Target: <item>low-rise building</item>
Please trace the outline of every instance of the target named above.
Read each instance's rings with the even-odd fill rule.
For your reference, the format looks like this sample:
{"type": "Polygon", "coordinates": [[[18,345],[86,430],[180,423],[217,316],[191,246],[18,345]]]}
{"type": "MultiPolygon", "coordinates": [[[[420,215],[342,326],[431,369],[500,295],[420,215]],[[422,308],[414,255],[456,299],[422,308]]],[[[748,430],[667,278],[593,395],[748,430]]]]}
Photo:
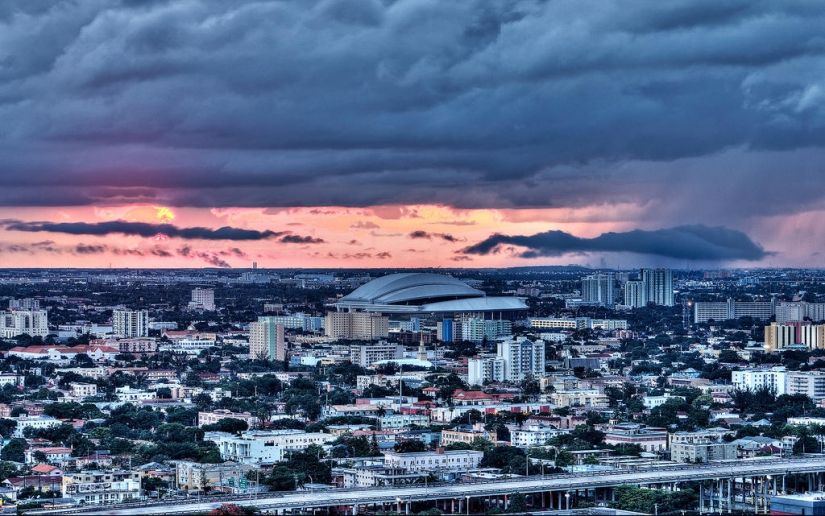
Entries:
{"type": "Polygon", "coordinates": [[[62,425],[61,421],[49,416],[40,415],[38,416],[24,417],[12,418],[18,423],[12,435],[14,437],[24,437],[24,431],[26,428],[41,429],[54,427],[62,425]]]}
{"type": "Polygon", "coordinates": [[[67,447],[32,447],[24,451],[24,457],[27,464],[33,464],[40,462],[36,456],[38,452],[44,454],[47,462],[54,464],[63,464],[66,460],[71,458],[72,449],[67,447]]]}
{"type": "Polygon", "coordinates": [[[220,464],[206,464],[189,461],[179,461],[175,464],[176,470],[177,488],[182,490],[197,491],[202,490],[206,487],[212,488],[223,485],[225,480],[232,478],[236,480],[244,476],[249,471],[254,471],[257,467],[249,464],[239,464],[231,461],[220,464]]]}
{"type": "Polygon", "coordinates": [[[70,382],[70,391],[73,397],[82,398],[97,396],[97,385],[88,383],[70,382]]]}
{"type": "Polygon", "coordinates": [[[62,497],[70,497],[87,504],[99,504],[120,503],[129,499],[139,499],[141,495],[140,473],[131,471],[84,471],[76,473],[63,475],[62,497]]]}
{"type": "Polygon", "coordinates": [[[495,442],[495,437],[483,428],[483,424],[477,424],[472,426],[466,425],[459,426],[452,429],[441,431],[441,446],[447,446],[458,443],[472,444],[476,438],[480,438],[495,442]]]}
{"type": "Polygon", "coordinates": [[[483,451],[467,450],[444,451],[442,447],[435,451],[431,451],[410,453],[388,452],[384,454],[384,466],[392,468],[400,468],[416,472],[439,471],[464,471],[477,468],[483,456],[483,451]]]}
{"type": "Polygon", "coordinates": [[[225,409],[217,409],[211,412],[198,412],[198,425],[201,426],[214,424],[221,420],[230,418],[245,421],[250,428],[257,422],[257,418],[248,412],[239,413],[235,413],[225,409]]]}
{"type": "Polygon", "coordinates": [[[646,452],[657,452],[665,450],[668,444],[668,434],[666,430],[661,428],[654,428],[636,424],[624,424],[620,425],[614,425],[605,430],[605,443],[610,445],[619,446],[623,444],[630,445],[638,445],[646,452]]]}
{"type": "Polygon", "coordinates": [[[340,476],[344,488],[386,486],[401,485],[417,483],[421,483],[427,477],[427,473],[415,472],[411,472],[406,469],[389,467],[382,465],[376,465],[372,466],[367,466],[337,469],[333,471],[333,476],[340,476]]]}
{"type": "Polygon", "coordinates": [[[711,440],[700,442],[676,442],[671,445],[671,460],[676,462],[691,463],[705,463],[715,461],[737,459],[737,445],[731,442],[718,442],[711,440]]]}
{"type": "Polygon", "coordinates": [[[524,448],[533,446],[544,445],[547,440],[552,438],[561,433],[566,433],[552,426],[538,423],[532,423],[521,427],[515,426],[510,427],[511,437],[511,445],[524,448]]]}
{"type": "Polygon", "coordinates": [[[417,426],[429,426],[430,422],[430,417],[425,415],[405,414],[388,414],[383,416],[379,417],[379,425],[382,430],[391,429],[408,428],[414,425],[417,426]]]}

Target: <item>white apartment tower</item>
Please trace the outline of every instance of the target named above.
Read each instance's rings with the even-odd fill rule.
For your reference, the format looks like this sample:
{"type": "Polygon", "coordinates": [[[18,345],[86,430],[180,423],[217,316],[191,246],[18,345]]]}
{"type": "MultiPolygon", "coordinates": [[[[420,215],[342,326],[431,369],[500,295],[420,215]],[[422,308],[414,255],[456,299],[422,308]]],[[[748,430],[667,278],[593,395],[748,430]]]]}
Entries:
{"type": "Polygon", "coordinates": [[[214,298],[214,289],[194,288],[191,293],[192,304],[206,311],[212,311],[216,310],[214,298]]]}
{"type": "Polygon", "coordinates": [[[658,305],[667,306],[674,306],[673,285],[673,279],[672,270],[659,268],[661,269],[641,269],[642,281],[646,285],[647,297],[647,301],[658,305]]]}
{"type": "Polygon", "coordinates": [[[143,337],[148,336],[148,310],[114,310],[112,319],[113,327],[113,332],[116,336],[127,337],[143,337]]]}
{"type": "Polygon", "coordinates": [[[283,361],[286,357],[286,352],[284,332],[284,323],[272,321],[267,317],[259,317],[258,321],[250,323],[250,335],[249,339],[250,347],[250,355],[254,358],[263,357],[267,359],[283,361]]]}
{"type": "Polygon", "coordinates": [[[534,342],[522,337],[517,340],[509,340],[498,344],[498,350],[497,357],[505,361],[505,375],[507,380],[511,382],[518,382],[523,380],[527,374],[531,374],[537,377],[542,376],[545,372],[545,343],[541,339],[534,342]]]}
{"type": "Polygon", "coordinates": [[[637,308],[646,307],[648,302],[646,285],[641,281],[628,281],[625,283],[624,300],[624,305],[630,308],[637,308]]]}
{"type": "Polygon", "coordinates": [[[615,278],[612,273],[599,273],[586,276],[582,279],[582,300],[583,304],[588,304],[604,306],[613,306],[615,303],[615,292],[614,288],[615,278]]]}

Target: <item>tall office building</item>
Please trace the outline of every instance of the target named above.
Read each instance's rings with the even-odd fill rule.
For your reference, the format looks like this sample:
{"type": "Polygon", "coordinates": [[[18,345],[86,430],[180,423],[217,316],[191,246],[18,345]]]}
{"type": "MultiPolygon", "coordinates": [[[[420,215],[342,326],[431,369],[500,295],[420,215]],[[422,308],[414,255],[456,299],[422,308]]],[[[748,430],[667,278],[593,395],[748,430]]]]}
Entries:
{"type": "Polygon", "coordinates": [[[613,306],[615,303],[615,292],[614,288],[615,278],[612,273],[601,273],[585,276],[582,280],[582,304],[605,306],[613,306]]]}
{"type": "Polygon", "coordinates": [[[148,310],[114,310],[112,319],[114,335],[124,337],[143,337],[148,336],[148,310]]]}
{"type": "Polygon", "coordinates": [[[642,269],[641,273],[642,277],[642,282],[646,285],[647,301],[658,305],[667,306],[674,306],[672,269],[642,269]]]}
{"type": "Polygon", "coordinates": [[[764,328],[765,338],[765,352],[771,352],[783,349],[788,346],[795,343],[795,338],[796,328],[792,325],[783,325],[774,322],[764,328]]]}
{"type": "Polygon", "coordinates": [[[190,304],[195,305],[196,308],[200,308],[207,311],[213,311],[216,309],[214,299],[214,289],[194,288],[191,293],[192,301],[190,304]]]}
{"type": "Polygon", "coordinates": [[[250,323],[250,335],[249,339],[250,347],[250,354],[253,358],[264,357],[268,359],[283,361],[286,357],[286,352],[284,332],[284,323],[272,321],[269,317],[259,317],[259,321],[250,323]]]}
{"type": "Polygon", "coordinates": [[[628,281],[625,283],[624,300],[624,305],[630,308],[637,308],[646,307],[648,302],[646,284],[641,281],[628,281]]]}

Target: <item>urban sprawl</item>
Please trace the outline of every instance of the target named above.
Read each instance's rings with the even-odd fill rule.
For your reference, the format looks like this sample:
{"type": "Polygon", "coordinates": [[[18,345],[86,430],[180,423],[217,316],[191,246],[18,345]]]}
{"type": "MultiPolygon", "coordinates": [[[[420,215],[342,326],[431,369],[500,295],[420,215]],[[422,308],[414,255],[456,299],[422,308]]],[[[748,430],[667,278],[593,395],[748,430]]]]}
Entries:
{"type": "Polygon", "coordinates": [[[693,512],[819,514],[825,507],[825,274],[819,270],[594,270],[572,266],[504,269],[390,270],[0,270],[0,494],[3,514],[128,511],[122,514],[182,513],[455,514],[537,513],[543,511],[663,514],[693,512]]]}

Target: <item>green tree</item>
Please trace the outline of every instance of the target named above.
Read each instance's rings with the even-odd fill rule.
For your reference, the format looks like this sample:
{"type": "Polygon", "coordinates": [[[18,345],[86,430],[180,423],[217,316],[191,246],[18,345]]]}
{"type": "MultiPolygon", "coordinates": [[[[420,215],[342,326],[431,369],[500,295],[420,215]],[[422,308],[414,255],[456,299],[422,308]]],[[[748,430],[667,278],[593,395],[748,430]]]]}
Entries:
{"type": "Polygon", "coordinates": [[[21,463],[25,462],[24,453],[28,447],[25,439],[17,438],[12,438],[0,451],[0,459],[7,461],[11,461],[21,463]]]}

